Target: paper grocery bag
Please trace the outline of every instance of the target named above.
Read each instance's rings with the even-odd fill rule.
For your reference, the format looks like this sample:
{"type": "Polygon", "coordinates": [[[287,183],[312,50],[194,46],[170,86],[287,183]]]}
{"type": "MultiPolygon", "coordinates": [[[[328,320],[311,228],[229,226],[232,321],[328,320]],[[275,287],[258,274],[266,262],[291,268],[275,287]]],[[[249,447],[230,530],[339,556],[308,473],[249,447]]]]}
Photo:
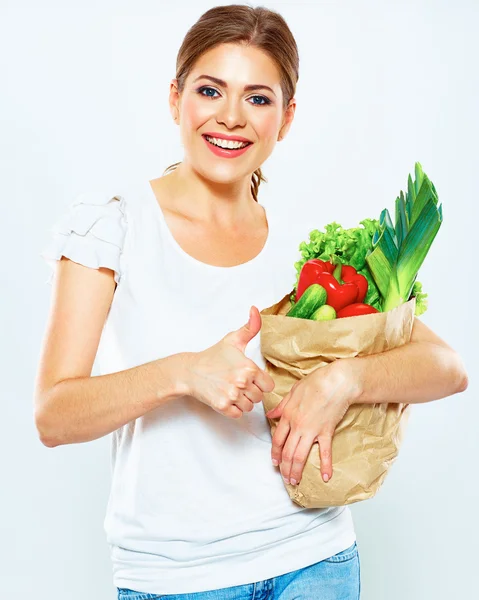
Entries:
{"type": "MultiPolygon", "coordinates": [[[[303,378],[319,367],[325,366],[334,360],[379,353],[402,345],[410,341],[415,313],[415,298],[390,311],[324,321],[316,321],[285,316],[291,307],[290,298],[292,291],[279,302],[261,311],[262,325],[260,336],[261,351],[266,363],[266,370],[275,382],[275,390],[264,394],[265,413],[277,406],[296,381],[303,378]]],[[[321,478],[319,447],[317,441],[313,444],[299,485],[285,485],[290,498],[302,507],[317,508],[346,505],[373,497],[381,486],[389,469],[398,455],[409,413],[409,404],[387,403],[373,404],[353,404],[336,427],[332,446],[333,476],[326,484],[321,478]]],[[[273,436],[278,419],[268,419],[273,436]]]]}

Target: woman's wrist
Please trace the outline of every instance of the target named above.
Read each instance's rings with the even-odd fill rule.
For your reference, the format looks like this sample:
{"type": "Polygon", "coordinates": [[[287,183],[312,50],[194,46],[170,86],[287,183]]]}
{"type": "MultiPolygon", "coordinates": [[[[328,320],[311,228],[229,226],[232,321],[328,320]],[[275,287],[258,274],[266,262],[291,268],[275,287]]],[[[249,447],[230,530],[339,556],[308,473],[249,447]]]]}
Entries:
{"type": "Polygon", "coordinates": [[[175,360],[175,365],[173,371],[173,378],[174,382],[173,389],[173,393],[175,397],[192,396],[194,391],[193,384],[191,366],[194,361],[197,354],[196,352],[181,352],[172,356],[175,360]]]}
{"type": "Polygon", "coordinates": [[[192,358],[195,353],[185,352],[180,352],[156,360],[154,373],[155,375],[155,393],[153,401],[154,405],[150,409],[157,408],[165,403],[178,399],[184,396],[191,395],[192,390],[191,381],[191,377],[189,374],[189,365],[192,358]]]}

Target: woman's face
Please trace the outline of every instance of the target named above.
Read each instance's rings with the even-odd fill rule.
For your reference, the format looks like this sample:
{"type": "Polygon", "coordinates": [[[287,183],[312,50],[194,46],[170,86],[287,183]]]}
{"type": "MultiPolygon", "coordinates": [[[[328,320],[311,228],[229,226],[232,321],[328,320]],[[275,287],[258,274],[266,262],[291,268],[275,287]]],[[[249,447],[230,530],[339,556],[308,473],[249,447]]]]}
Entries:
{"type": "Polygon", "coordinates": [[[280,82],[280,74],[274,62],[261,50],[236,44],[221,44],[201,56],[187,77],[182,95],[178,95],[176,78],[171,84],[170,105],[172,113],[180,127],[182,141],[185,152],[185,160],[197,171],[207,178],[218,182],[227,183],[247,177],[249,181],[253,172],[262,165],[271,153],[279,137],[284,138],[294,115],[295,103],[293,99],[285,113],[283,109],[283,97],[280,82]],[[252,143],[243,153],[227,158],[212,151],[210,143],[204,136],[205,132],[244,137],[252,143]],[[271,90],[263,87],[253,90],[244,90],[247,85],[268,86],[271,90]],[[201,76],[204,75],[219,79],[222,83],[201,76]]]}

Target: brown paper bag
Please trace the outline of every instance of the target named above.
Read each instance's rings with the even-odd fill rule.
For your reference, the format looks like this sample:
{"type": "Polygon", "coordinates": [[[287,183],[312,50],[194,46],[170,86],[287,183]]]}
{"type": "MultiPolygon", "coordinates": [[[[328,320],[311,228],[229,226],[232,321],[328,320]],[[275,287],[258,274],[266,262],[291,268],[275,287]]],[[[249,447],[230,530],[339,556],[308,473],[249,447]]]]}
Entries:
{"type": "MultiPolygon", "coordinates": [[[[264,394],[265,412],[277,406],[296,381],[306,376],[317,368],[339,359],[379,353],[402,345],[410,341],[414,319],[415,298],[390,311],[327,321],[316,321],[285,316],[291,307],[290,298],[292,291],[279,302],[261,311],[262,325],[260,336],[261,351],[266,363],[266,370],[276,382],[273,392],[264,394]]],[[[313,443],[299,486],[284,484],[291,499],[302,507],[317,508],[346,505],[373,497],[381,486],[390,467],[398,455],[409,413],[409,404],[380,404],[353,404],[337,426],[332,445],[333,474],[328,483],[323,482],[320,471],[319,444],[313,443]]],[[[280,419],[268,419],[272,436],[280,419]]]]}

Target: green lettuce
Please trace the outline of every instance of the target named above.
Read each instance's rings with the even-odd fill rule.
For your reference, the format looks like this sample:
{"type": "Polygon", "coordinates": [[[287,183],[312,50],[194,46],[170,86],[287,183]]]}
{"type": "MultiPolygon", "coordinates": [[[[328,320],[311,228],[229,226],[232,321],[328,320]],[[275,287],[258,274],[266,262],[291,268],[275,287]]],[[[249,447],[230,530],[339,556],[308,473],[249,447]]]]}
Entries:
{"type": "Polygon", "coordinates": [[[427,301],[428,294],[422,292],[422,284],[416,280],[413,286],[412,291],[410,297],[410,299],[415,296],[416,297],[416,301],[415,316],[419,316],[425,313],[428,308],[428,299],[427,301]]]}

